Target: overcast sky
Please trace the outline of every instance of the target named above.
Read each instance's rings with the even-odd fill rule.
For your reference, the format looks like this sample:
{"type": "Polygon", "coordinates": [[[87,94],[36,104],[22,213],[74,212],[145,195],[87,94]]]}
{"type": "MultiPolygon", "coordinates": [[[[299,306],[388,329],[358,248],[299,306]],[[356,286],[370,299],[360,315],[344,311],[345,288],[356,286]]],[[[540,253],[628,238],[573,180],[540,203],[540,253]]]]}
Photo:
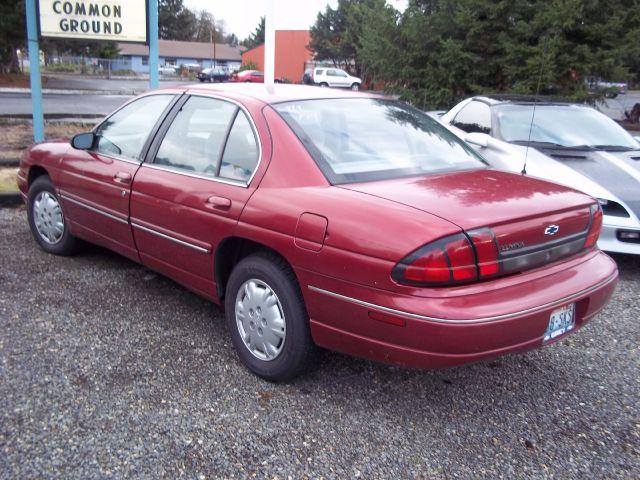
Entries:
{"type": "MultiPolygon", "coordinates": [[[[184,0],[184,5],[193,10],[208,10],[217,18],[226,20],[228,33],[235,33],[241,40],[245,38],[254,30],[265,11],[266,0],[184,0]]],[[[325,9],[327,3],[335,8],[338,0],[275,0],[275,29],[308,29],[315,21],[318,12],[325,9]]],[[[406,0],[386,0],[400,10],[405,8],[406,0]]]]}

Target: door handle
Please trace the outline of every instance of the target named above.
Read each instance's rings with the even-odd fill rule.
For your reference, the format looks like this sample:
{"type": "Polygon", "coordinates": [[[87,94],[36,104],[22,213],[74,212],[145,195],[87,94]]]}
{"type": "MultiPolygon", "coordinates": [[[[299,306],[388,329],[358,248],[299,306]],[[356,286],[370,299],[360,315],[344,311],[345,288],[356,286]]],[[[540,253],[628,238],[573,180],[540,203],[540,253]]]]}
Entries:
{"type": "Polygon", "coordinates": [[[132,175],[126,172],[117,172],[113,177],[114,181],[118,183],[125,184],[129,184],[131,183],[132,175]]]}
{"type": "Polygon", "coordinates": [[[225,210],[231,208],[231,200],[225,197],[215,196],[211,196],[206,200],[207,205],[216,208],[225,210]]]}

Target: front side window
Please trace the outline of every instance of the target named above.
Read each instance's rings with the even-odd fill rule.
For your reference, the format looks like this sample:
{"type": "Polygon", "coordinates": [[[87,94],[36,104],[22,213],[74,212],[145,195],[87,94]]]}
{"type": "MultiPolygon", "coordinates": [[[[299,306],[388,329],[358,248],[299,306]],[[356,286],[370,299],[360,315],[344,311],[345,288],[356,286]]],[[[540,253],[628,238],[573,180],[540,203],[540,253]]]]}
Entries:
{"type": "Polygon", "coordinates": [[[452,122],[454,126],[468,133],[475,132],[489,134],[491,133],[491,112],[489,106],[478,101],[471,101],[457,114],[453,122],[452,122]]]}
{"type": "Polygon", "coordinates": [[[250,178],[258,162],[258,149],[256,136],[244,112],[234,104],[226,101],[204,97],[193,96],[186,101],[168,129],[155,157],[154,164],[191,173],[245,182],[250,178]]]}
{"type": "Polygon", "coordinates": [[[173,95],[150,95],[133,101],[109,117],[96,130],[97,140],[94,152],[121,157],[134,160],[139,160],[145,143],[152,129],[174,97],[173,95]]]}
{"type": "Polygon", "coordinates": [[[334,184],[379,180],[486,167],[484,160],[456,136],[426,114],[401,102],[391,100],[362,98],[358,99],[327,99],[276,103],[275,108],[300,139],[329,181],[334,184]]]}

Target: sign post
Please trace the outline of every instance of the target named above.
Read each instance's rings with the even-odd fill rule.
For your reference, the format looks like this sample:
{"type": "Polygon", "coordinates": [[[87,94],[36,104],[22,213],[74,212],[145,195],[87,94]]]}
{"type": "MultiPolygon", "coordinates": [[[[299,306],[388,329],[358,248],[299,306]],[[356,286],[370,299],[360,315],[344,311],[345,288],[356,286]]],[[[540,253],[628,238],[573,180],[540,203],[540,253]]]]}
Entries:
{"type": "Polygon", "coordinates": [[[32,113],[34,141],[39,142],[44,140],[44,123],[42,105],[42,94],[41,87],[40,62],[36,8],[35,0],[26,0],[25,6],[27,26],[29,64],[30,72],[30,82],[32,102],[32,113]]]}
{"type": "Polygon", "coordinates": [[[159,85],[159,59],[158,36],[158,0],[148,0],[149,18],[149,69],[150,89],[156,89],[159,85]]]}
{"type": "Polygon", "coordinates": [[[25,7],[27,26],[34,139],[37,142],[44,140],[44,126],[40,69],[39,36],[58,38],[101,40],[143,43],[149,44],[149,76],[151,89],[157,88],[159,83],[158,56],[158,0],[77,0],[73,1],[51,0],[26,0],[25,7]]]}

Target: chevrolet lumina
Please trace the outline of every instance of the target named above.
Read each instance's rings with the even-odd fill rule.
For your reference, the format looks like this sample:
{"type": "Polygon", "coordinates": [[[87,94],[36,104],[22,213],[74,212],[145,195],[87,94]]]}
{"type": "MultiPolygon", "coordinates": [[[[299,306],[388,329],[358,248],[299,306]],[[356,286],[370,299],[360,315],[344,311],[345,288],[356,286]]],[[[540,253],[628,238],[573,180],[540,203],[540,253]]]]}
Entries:
{"type": "Polygon", "coordinates": [[[80,240],[102,245],[169,277],[224,307],[229,335],[241,361],[257,375],[270,380],[286,380],[302,372],[311,362],[316,346],[388,363],[429,368],[445,367],[547,345],[580,328],[607,304],[617,280],[616,264],[596,247],[603,212],[594,198],[554,183],[489,169],[481,157],[439,123],[414,108],[382,96],[302,86],[277,85],[269,92],[263,85],[202,85],[155,91],[138,97],[114,112],[92,130],[71,139],[36,144],[23,154],[18,182],[28,207],[28,221],[36,241],[44,251],[65,256],[77,250],[80,240]]]}

